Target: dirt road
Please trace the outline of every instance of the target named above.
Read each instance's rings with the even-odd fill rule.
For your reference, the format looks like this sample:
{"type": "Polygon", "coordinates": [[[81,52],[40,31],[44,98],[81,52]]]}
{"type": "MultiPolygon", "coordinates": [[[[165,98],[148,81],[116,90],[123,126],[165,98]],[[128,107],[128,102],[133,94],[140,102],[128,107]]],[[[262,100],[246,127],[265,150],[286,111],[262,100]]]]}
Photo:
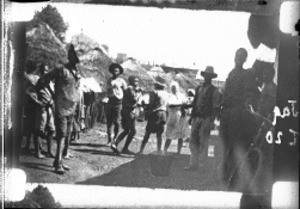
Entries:
{"type": "MultiPolygon", "coordinates": [[[[105,145],[107,140],[106,137],[104,124],[98,124],[94,129],[90,130],[86,133],[81,133],[80,141],[71,145],[70,152],[74,155],[73,159],[64,161],[72,169],[63,175],[56,174],[52,166],[53,162],[53,158],[37,159],[31,154],[27,155],[23,154],[20,158],[21,164],[21,168],[27,173],[27,182],[44,183],[56,183],[79,184],[101,185],[114,186],[138,187],[161,188],[168,188],[188,190],[222,190],[219,178],[220,170],[220,166],[214,165],[218,160],[214,158],[210,158],[206,163],[202,161],[204,165],[198,172],[189,172],[182,170],[189,163],[189,149],[186,142],[181,155],[175,155],[171,168],[169,176],[163,177],[158,177],[151,174],[149,163],[150,159],[150,153],[156,150],[156,140],[153,134],[150,139],[145,150],[145,154],[141,157],[136,157],[123,154],[119,156],[115,155],[110,148],[105,145]]],[[[131,151],[138,152],[144,132],[145,123],[138,123],[137,130],[137,135],[130,147],[131,151]]],[[[177,141],[173,141],[169,151],[175,153],[177,141]]],[[[123,147],[124,141],[119,146],[119,150],[123,147]]],[[[55,151],[56,146],[53,146],[53,154],[55,151]]],[[[44,144],[46,148],[46,142],[44,144]]]]}

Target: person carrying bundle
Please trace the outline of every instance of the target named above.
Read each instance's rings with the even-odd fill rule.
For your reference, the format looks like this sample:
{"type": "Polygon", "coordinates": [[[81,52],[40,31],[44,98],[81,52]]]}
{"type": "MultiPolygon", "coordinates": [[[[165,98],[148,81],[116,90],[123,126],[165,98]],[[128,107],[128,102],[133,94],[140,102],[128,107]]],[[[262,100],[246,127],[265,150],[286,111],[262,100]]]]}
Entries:
{"type": "Polygon", "coordinates": [[[150,92],[149,99],[149,103],[146,109],[146,113],[147,123],[146,130],[138,155],[142,155],[145,147],[148,141],[151,134],[152,133],[156,133],[157,137],[157,151],[161,153],[162,139],[162,134],[163,134],[165,130],[165,126],[167,119],[167,112],[166,114],[168,99],[168,92],[165,91],[166,83],[165,79],[161,78],[162,77],[157,77],[155,81],[154,87],[154,91],[150,92]]]}
{"type": "Polygon", "coordinates": [[[55,80],[55,95],[54,99],[55,107],[55,120],[57,147],[56,153],[55,160],[53,165],[56,173],[60,174],[64,174],[66,170],[70,170],[70,167],[63,163],[62,158],[68,159],[73,156],[69,154],[70,136],[72,130],[72,126],[74,118],[75,110],[80,98],[79,85],[80,80],[80,76],[78,70],[76,66],[79,62],[74,46],[71,43],[68,50],[68,61],[62,61],[62,64],[58,65],[51,71],[41,78],[42,85],[46,86],[51,82],[49,81],[55,80]],[[64,148],[62,151],[62,143],[65,142],[64,148]]]}

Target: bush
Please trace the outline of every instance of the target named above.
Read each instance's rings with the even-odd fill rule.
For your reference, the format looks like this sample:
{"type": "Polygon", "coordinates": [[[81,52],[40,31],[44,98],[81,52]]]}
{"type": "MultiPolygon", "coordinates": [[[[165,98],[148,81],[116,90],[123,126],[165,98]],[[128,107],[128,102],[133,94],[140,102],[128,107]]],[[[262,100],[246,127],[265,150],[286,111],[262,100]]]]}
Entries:
{"type": "Polygon", "coordinates": [[[6,202],[5,204],[5,208],[51,208],[61,208],[61,204],[55,201],[52,195],[48,189],[48,188],[38,185],[37,189],[36,187],[32,192],[27,192],[24,199],[22,201],[18,202],[6,202]]]}
{"type": "Polygon", "coordinates": [[[64,41],[64,39],[65,33],[68,28],[68,26],[64,21],[61,15],[56,8],[50,5],[47,5],[42,11],[38,12],[35,13],[34,17],[34,21],[39,22],[44,22],[50,26],[54,32],[57,38],[58,37],[60,41],[64,41]]]}

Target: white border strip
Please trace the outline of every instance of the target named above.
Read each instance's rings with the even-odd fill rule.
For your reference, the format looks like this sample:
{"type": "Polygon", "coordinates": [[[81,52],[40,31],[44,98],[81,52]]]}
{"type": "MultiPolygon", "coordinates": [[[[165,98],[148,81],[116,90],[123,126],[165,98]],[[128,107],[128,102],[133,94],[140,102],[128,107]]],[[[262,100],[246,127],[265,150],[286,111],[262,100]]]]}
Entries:
{"type": "MultiPolygon", "coordinates": [[[[161,189],[139,188],[118,187],[110,186],[80,185],[59,184],[39,184],[41,185],[48,188],[57,203],[58,201],[63,207],[72,208],[74,207],[79,208],[196,208],[240,208],[240,201],[243,194],[236,192],[206,191],[191,191],[175,190],[161,189]]],[[[37,182],[32,184],[27,184],[26,190],[31,191],[39,185],[37,182]]]]}

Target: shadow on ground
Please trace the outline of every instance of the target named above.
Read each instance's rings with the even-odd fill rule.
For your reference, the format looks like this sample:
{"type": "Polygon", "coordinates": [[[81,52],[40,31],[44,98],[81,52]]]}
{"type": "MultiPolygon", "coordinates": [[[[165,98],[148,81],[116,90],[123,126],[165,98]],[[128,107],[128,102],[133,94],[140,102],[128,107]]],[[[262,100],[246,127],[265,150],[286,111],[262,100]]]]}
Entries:
{"type": "Polygon", "coordinates": [[[106,147],[108,145],[103,144],[93,143],[83,143],[79,141],[77,142],[71,142],[71,145],[76,147],[77,146],[85,146],[98,148],[102,147],[106,147]]]}
{"type": "Polygon", "coordinates": [[[115,156],[122,158],[132,158],[132,156],[127,155],[123,155],[119,154],[119,155],[111,151],[107,151],[95,149],[78,148],[75,148],[72,150],[79,152],[88,153],[96,155],[100,155],[115,156]]]}
{"type": "Polygon", "coordinates": [[[35,169],[40,170],[48,171],[53,172],[54,172],[53,167],[53,166],[41,163],[27,162],[22,162],[21,161],[20,166],[22,166],[35,169]]]}
{"type": "Polygon", "coordinates": [[[169,175],[165,177],[161,177],[155,176],[151,173],[150,164],[150,155],[143,155],[145,156],[139,157],[132,161],[124,164],[107,173],[100,176],[91,178],[81,182],[77,182],[77,184],[95,185],[114,186],[137,187],[160,188],[170,189],[191,190],[212,190],[216,191],[222,189],[218,175],[218,167],[211,166],[212,162],[208,163],[195,172],[184,171],[184,167],[188,165],[189,159],[189,155],[183,155],[175,156],[171,167],[169,175]]]}

